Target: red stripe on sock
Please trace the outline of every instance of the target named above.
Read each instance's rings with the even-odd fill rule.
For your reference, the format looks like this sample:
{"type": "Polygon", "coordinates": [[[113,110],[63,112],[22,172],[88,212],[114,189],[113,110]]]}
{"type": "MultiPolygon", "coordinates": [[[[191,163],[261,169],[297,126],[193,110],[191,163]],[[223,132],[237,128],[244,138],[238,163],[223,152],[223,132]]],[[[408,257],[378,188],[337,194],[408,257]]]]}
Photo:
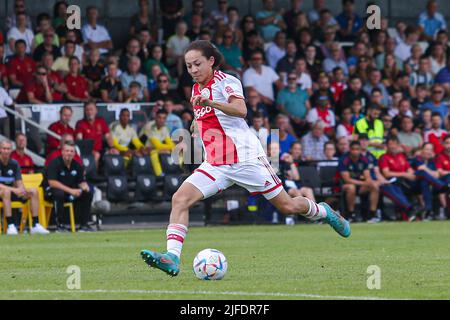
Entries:
{"type": "Polygon", "coordinates": [[[178,241],[182,243],[184,242],[184,238],[178,235],[174,234],[170,234],[167,236],[167,240],[174,240],[178,241]]]}

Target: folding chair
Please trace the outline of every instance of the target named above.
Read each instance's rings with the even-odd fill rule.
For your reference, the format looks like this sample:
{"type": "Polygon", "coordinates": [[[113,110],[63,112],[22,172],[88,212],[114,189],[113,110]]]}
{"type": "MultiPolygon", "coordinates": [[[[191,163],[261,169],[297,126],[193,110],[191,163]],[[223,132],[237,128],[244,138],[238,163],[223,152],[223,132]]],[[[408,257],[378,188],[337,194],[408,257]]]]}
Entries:
{"type": "MultiPolygon", "coordinates": [[[[71,232],[74,233],[76,232],[75,218],[74,213],[74,204],[71,202],[66,202],[63,204],[65,208],[69,208],[70,223],[71,227],[71,232]]],[[[54,206],[52,202],[44,201],[44,205],[46,216],[46,227],[47,227],[50,221],[51,213],[54,206]]]]}
{"type": "MultiPolygon", "coordinates": [[[[31,212],[29,208],[29,202],[28,200],[25,204],[19,201],[14,201],[12,202],[11,203],[11,208],[14,209],[21,209],[22,213],[20,223],[19,232],[22,233],[24,229],[27,218],[29,223],[29,228],[31,231],[32,225],[32,219],[31,212]]],[[[8,226],[6,220],[6,215],[3,209],[3,229],[5,233],[7,232],[7,228],[8,226]]],[[[0,202],[0,209],[3,208],[4,210],[3,203],[4,202],[0,202]]],[[[0,222],[0,226],[1,228],[1,224],[0,222]]]]}

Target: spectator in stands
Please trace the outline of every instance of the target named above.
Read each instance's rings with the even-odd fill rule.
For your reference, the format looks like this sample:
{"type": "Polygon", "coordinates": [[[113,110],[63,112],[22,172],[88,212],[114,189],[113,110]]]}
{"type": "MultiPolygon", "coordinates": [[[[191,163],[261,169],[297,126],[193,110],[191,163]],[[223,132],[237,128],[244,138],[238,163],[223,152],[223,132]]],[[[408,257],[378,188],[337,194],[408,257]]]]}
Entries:
{"type": "Polygon", "coordinates": [[[139,98],[140,94],[142,90],[142,87],[140,83],[136,81],[132,81],[130,84],[129,89],[129,95],[127,99],[126,98],[125,103],[137,103],[144,102],[144,98],[139,98]]]}
{"type": "Polygon", "coordinates": [[[118,154],[118,151],[114,147],[112,136],[109,128],[104,118],[97,116],[98,112],[95,102],[90,101],[84,104],[84,118],[78,121],[75,128],[76,140],[94,140],[93,153],[97,167],[98,169],[100,159],[103,154],[118,154]],[[105,139],[107,143],[106,149],[105,147],[103,141],[105,139]]]}
{"type": "Polygon", "coordinates": [[[208,23],[208,14],[205,9],[205,5],[204,0],[192,0],[191,4],[192,3],[191,7],[192,11],[185,15],[184,20],[188,25],[189,30],[193,26],[189,23],[191,22],[193,17],[196,16],[200,17],[202,21],[202,27],[206,26],[208,23]]]}
{"type": "Polygon", "coordinates": [[[443,68],[436,74],[435,79],[435,83],[438,84],[442,85],[445,88],[447,95],[450,95],[450,55],[449,58],[448,57],[446,67],[443,68]]]}
{"type": "Polygon", "coordinates": [[[389,94],[386,88],[382,82],[381,81],[382,77],[381,73],[377,68],[376,70],[375,68],[370,71],[369,76],[368,82],[364,85],[363,90],[367,93],[365,94],[371,95],[374,88],[375,89],[376,88],[380,90],[382,95],[382,100],[381,102],[383,106],[388,106],[389,102],[389,94]]]}
{"type": "Polygon", "coordinates": [[[421,84],[429,88],[434,84],[434,78],[431,72],[430,71],[430,62],[428,57],[421,57],[419,61],[419,65],[418,70],[413,72],[410,76],[410,94],[411,96],[415,96],[415,87],[420,84],[421,84]]]}
{"type": "MultiPolygon", "coordinates": [[[[361,119],[364,118],[364,114],[362,112],[362,105],[361,100],[357,99],[355,99],[351,105],[352,114],[351,123],[354,127],[356,123],[356,122],[361,119]]],[[[342,117],[342,112],[341,115],[342,117]]]]}
{"type": "Polygon", "coordinates": [[[131,158],[135,156],[142,156],[145,154],[149,154],[150,150],[145,148],[144,145],[138,137],[136,132],[134,128],[130,125],[130,113],[129,109],[125,108],[121,110],[119,116],[119,120],[114,122],[110,124],[110,130],[112,137],[114,147],[124,158],[127,165],[131,158]]]}
{"type": "Polygon", "coordinates": [[[105,66],[100,58],[100,54],[98,49],[94,49],[90,51],[88,60],[85,66],[83,66],[83,74],[88,81],[89,85],[89,91],[92,96],[96,98],[100,97],[99,85],[104,75],[105,66]]]}
{"type": "MultiPolygon", "coordinates": [[[[79,59],[82,64],[83,65],[84,65],[85,59],[85,53],[84,48],[80,45],[78,43],[77,38],[77,34],[75,30],[68,30],[66,34],[66,42],[71,41],[76,44],[75,45],[75,50],[73,54],[74,55],[79,59]]],[[[65,46],[61,46],[61,55],[65,56],[65,46]]]]}
{"type": "Polygon", "coordinates": [[[84,76],[80,74],[80,62],[77,57],[73,56],[69,60],[69,73],[64,80],[68,91],[66,97],[68,101],[75,102],[81,102],[85,103],[92,99],[89,93],[89,85],[87,80],[84,76]]]}
{"type": "Polygon", "coordinates": [[[91,204],[93,195],[86,181],[84,167],[74,160],[75,152],[75,143],[67,142],[62,147],[61,156],[52,160],[46,169],[44,187],[45,185],[45,199],[53,203],[55,210],[55,219],[57,228],[57,232],[67,232],[66,228],[62,224],[64,220],[65,210],[64,203],[69,201],[74,203],[75,214],[80,220],[80,227],[79,231],[84,232],[90,232],[94,231],[88,224],[91,217],[91,204]]]}
{"type": "Polygon", "coordinates": [[[164,110],[158,110],[155,117],[155,120],[151,121],[144,126],[141,130],[139,134],[140,139],[144,143],[147,148],[150,147],[152,148],[151,154],[150,154],[152,162],[153,169],[156,176],[160,176],[163,174],[159,157],[160,154],[170,154],[175,147],[175,143],[172,141],[168,127],[166,126],[167,118],[167,112],[164,110]]]}
{"type": "Polygon", "coordinates": [[[242,48],[242,45],[244,36],[242,31],[240,28],[240,23],[241,19],[239,14],[239,10],[235,7],[234,6],[227,9],[227,13],[228,21],[224,28],[226,28],[232,31],[235,36],[235,40],[238,45],[242,48]]]}
{"type": "MultiPolygon", "coordinates": [[[[253,53],[258,52],[264,54],[264,43],[258,32],[256,30],[252,30],[244,34],[244,40],[242,48],[242,52],[244,61],[246,65],[246,66],[250,65],[253,53]]],[[[246,18],[249,19],[251,18],[246,18]]]]}
{"type": "Polygon", "coordinates": [[[289,118],[283,114],[279,114],[275,119],[275,128],[278,129],[278,133],[274,132],[268,136],[267,144],[270,144],[272,141],[277,142],[280,146],[280,152],[285,153],[289,152],[290,147],[292,143],[296,140],[295,137],[288,132],[289,126],[289,118]]]}
{"type": "Polygon", "coordinates": [[[325,32],[327,28],[327,27],[331,27],[336,28],[337,23],[333,16],[331,11],[325,8],[320,10],[318,20],[313,22],[314,21],[309,20],[312,26],[313,26],[313,30],[314,38],[316,39],[320,42],[324,42],[325,40],[325,32]]]}
{"type": "Polygon", "coordinates": [[[32,234],[47,234],[50,232],[47,230],[38,223],[39,201],[38,190],[35,188],[26,188],[23,183],[19,165],[15,160],[11,159],[12,145],[9,141],[5,141],[0,142],[0,192],[0,196],[3,206],[4,213],[8,227],[7,231],[7,235],[17,235],[18,231],[13,221],[12,214],[11,202],[19,201],[25,203],[29,201],[33,227],[30,232],[32,234]]]}
{"type": "Polygon", "coordinates": [[[430,93],[430,89],[429,91],[426,86],[422,85],[417,85],[415,89],[415,92],[413,96],[414,97],[411,101],[411,106],[415,113],[416,112],[423,109],[423,105],[427,102],[428,98],[428,94],[430,93]]]}
{"type": "Polygon", "coordinates": [[[26,15],[23,11],[22,13],[17,14],[17,25],[9,30],[7,34],[7,42],[8,46],[6,48],[6,56],[12,55],[15,50],[15,43],[19,40],[23,40],[26,46],[26,51],[25,49],[26,54],[32,54],[32,46],[34,35],[33,31],[31,29],[27,28],[26,15]]]}
{"type": "MultiPolygon", "coordinates": [[[[61,137],[58,147],[49,153],[47,153],[47,157],[46,157],[44,166],[47,167],[53,159],[60,157],[62,154],[62,148],[66,142],[75,143],[75,139],[73,134],[68,133],[64,133],[61,137]]],[[[75,150],[75,155],[73,160],[84,166],[83,161],[79,153],[79,149],[76,145],[75,150]]]]}
{"type": "MultiPolygon", "coordinates": [[[[359,195],[368,194],[369,198],[369,212],[368,217],[363,217],[364,220],[369,220],[375,218],[378,205],[379,193],[379,185],[373,181],[370,173],[368,160],[363,156],[361,154],[361,145],[359,141],[352,141],[350,145],[350,152],[339,160],[338,170],[342,180],[342,188],[345,195],[347,213],[347,217],[353,221],[357,220],[355,213],[356,196],[359,195]]],[[[360,210],[365,213],[367,210],[360,210]]]]}
{"type": "Polygon", "coordinates": [[[438,5],[437,1],[433,0],[429,0],[426,7],[426,11],[421,13],[418,20],[418,24],[422,31],[424,36],[425,40],[430,41],[434,39],[438,31],[447,29],[447,25],[445,19],[443,15],[437,11],[438,9],[438,5]]]}
{"type": "Polygon", "coordinates": [[[21,89],[19,94],[16,101],[23,103],[40,104],[53,103],[53,89],[48,76],[47,69],[42,66],[38,66],[32,80],[27,82],[25,86],[21,89]]]}
{"type": "Polygon", "coordinates": [[[340,102],[343,96],[344,90],[348,89],[347,88],[347,84],[343,70],[341,68],[337,67],[338,68],[333,69],[333,74],[330,89],[332,93],[332,97],[335,102],[334,107],[336,111],[337,106],[340,102]]]}
{"type": "Polygon", "coordinates": [[[408,99],[401,99],[398,106],[398,112],[393,119],[392,123],[394,128],[398,130],[401,130],[401,122],[404,116],[405,117],[409,117],[413,120],[413,112],[412,112],[410,107],[410,103],[408,99]]]}
{"type": "Polygon", "coordinates": [[[64,49],[65,54],[63,56],[59,56],[54,62],[53,67],[52,65],[52,70],[57,72],[59,73],[61,77],[66,77],[69,73],[70,72],[69,61],[72,56],[74,56],[75,50],[75,43],[69,40],[65,42],[64,46],[65,50],[64,49]]]}
{"type": "Polygon", "coordinates": [[[313,81],[317,81],[318,80],[318,76],[322,73],[322,61],[319,59],[316,46],[312,45],[308,45],[306,49],[304,57],[306,62],[307,69],[313,81]]]}
{"type": "Polygon", "coordinates": [[[1,43],[0,44],[0,86],[8,90],[9,88],[9,84],[7,70],[7,66],[5,63],[6,58],[4,52],[5,54],[5,45],[1,43]]]}
{"type": "MultiPolygon", "coordinates": [[[[60,120],[51,124],[47,129],[51,131],[62,137],[62,136],[67,135],[71,135],[75,138],[75,130],[70,126],[71,118],[72,120],[73,111],[70,106],[62,106],[59,112],[60,116],[60,120]]],[[[46,154],[49,155],[60,147],[60,141],[56,138],[48,134],[47,137],[47,141],[46,146],[47,144],[46,154]]]]}
{"type": "Polygon", "coordinates": [[[159,5],[160,11],[162,18],[163,39],[167,41],[170,36],[174,34],[177,23],[181,21],[184,13],[183,0],[159,0],[159,5]]]}
{"type": "Polygon", "coordinates": [[[258,138],[262,145],[264,150],[267,152],[267,143],[269,134],[269,130],[264,125],[264,118],[263,114],[257,111],[252,116],[250,129],[258,138]]]}
{"type": "Polygon", "coordinates": [[[153,22],[151,20],[149,4],[148,0],[138,0],[139,11],[131,17],[130,22],[131,26],[130,28],[130,32],[129,32],[131,36],[135,36],[143,29],[152,30],[154,26],[153,27],[153,22]]]}
{"type": "Polygon", "coordinates": [[[442,118],[439,113],[435,112],[436,113],[432,113],[431,120],[431,129],[424,131],[424,142],[433,144],[433,150],[436,155],[440,154],[444,149],[444,139],[449,134],[447,130],[442,129],[442,118]]]}
{"type": "Polygon", "coordinates": [[[393,38],[388,38],[386,41],[385,51],[379,54],[375,57],[375,61],[376,67],[377,69],[382,70],[384,67],[385,55],[390,54],[394,54],[398,68],[403,69],[403,66],[404,62],[401,58],[396,55],[397,41],[393,38]]]}
{"type": "Polygon", "coordinates": [[[285,56],[286,52],[286,34],[282,31],[278,31],[275,35],[273,43],[267,48],[266,53],[266,60],[268,64],[271,68],[276,69],[279,60],[285,56]]]}
{"type": "Polygon", "coordinates": [[[330,138],[334,136],[335,132],[336,120],[334,112],[331,109],[331,105],[328,96],[320,96],[317,100],[317,104],[309,111],[306,118],[307,122],[311,125],[315,124],[319,120],[323,122],[324,126],[324,131],[326,135],[330,138]]]}
{"type": "Polygon", "coordinates": [[[413,131],[414,127],[413,120],[410,116],[403,116],[401,122],[401,130],[398,134],[398,138],[403,151],[407,157],[412,157],[422,148],[423,140],[419,133],[413,131]]]}
{"type": "Polygon", "coordinates": [[[350,143],[348,139],[344,137],[339,137],[341,138],[337,138],[336,149],[336,156],[339,158],[343,156],[349,152],[350,148],[350,143]]]}
{"type": "Polygon", "coordinates": [[[415,219],[416,211],[410,201],[406,198],[405,193],[406,191],[411,189],[412,184],[416,179],[414,172],[409,163],[405,155],[402,153],[398,138],[392,136],[386,141],[387,151],[379,160],[379,166],[382,173],[386,179],[390,179],[395,178],[395,184],[400,187],[399,192],[391,199],[401,210],[403,220],[407,220],[411,221],[415,219]]]}
{"type": "Polygon", "coordinates": [[[302,12],[301,8],[303,0],[291,0],[290,3],[290,9],[283,14],[283,18],[286,26],[286,29],[289,30],[295,29],[297,25],[297,16],[302,13],[302,12]]]}
{"type": "Polygon", "coordinates": [[[349,107],[345,107],[342,111],[341,121],[340,122],[336,129],[336,138],[338,139],[342,137],[343,137],[350,141],[354,138],[353,136],[354,126],[352,123],[352,109],[349,107]]]}
{"type": "MultiPolygon", "coordinates": [[[[439,172],[440,179],[450,187],[450,135],[447,135],[444,140],[444,149],[441,153],[437,155],[435,162],[437,168],[439,172]]],[[[447,218],[450,217],[450,206],[449,208],[450,201],[450,197],[447,192],[446,196],[442,194],[440,195],[441,203],[445,200],[447,211],[447,218]]],[[[440,217],[445,220],[445,215],[440,211],[440,217]]]]}
{"type": "Polygon", "coordinates": [[[341,41],[354,41],[357,35],[363,27],[363,21],[359,15],[354,12],[354,0],[343,0],[342,3],[343,8],[343,12],[335,18],[340,28],[339,33],[339,37],[341,41]]]}
{"type": "Polygon", "coordinates": [[[26,23],[26,28],[31,29],[32,29],[32,22],[30,16],[26,15],[26,11],[25,0],[14,0],[14,11],[11,15],[6,17],[5,22],[5,31],[9,31],[12,28],[17,26],[17,15],[22,13],[25,14],[26,18],[25,17],[26,23]]]}
{"type": "Polygon", "coordinates": [[[169,71],[165,65],[163,61],[163,51],[162,46],[156,44],[152,47],[149,59],[145,62],[145,73],[149,79],[150,78],[152,77],[152,67],[157,64],[160,68],[161,72],[165,74],[170,76],[169,71]]]}
{"type": "Polygon", "coordinates": [[[368,106],[366,117],[357,121],[355,125],[354,134],[356,135],[365,134],[369,137],[370,141],[368,149],[377,159],[383,154],[385,153],[385,146],[383,142],[385,129],[384,126],[383,121],[380,120],[381,111],[379,106],[375,104],[372,104],[368,106]]]}
{"type": "MultiPolygon", "coordinates": [[[[312,95],[312,89],[313,85],[311,76],[308,72],[307,66],[305,58],[298,58],[295,63],[295,67],[294,71],[297,75],[297,83],[300,88],[307,91],[309,95],[312,95]]],[[[287,78],[286,78],[282,80],[286,86],[287,84],[287,78]]]]}
{"type": "Polygon", "coordinates": [[[216,9],[212,11],[210,16],[211,26],[213,27],[219,25],[223,25],[228,23],[228,9],[229,3],[228,5],[228,0],[218,0],[217,3],[217,9],[216,9]]]}
{"type": "Polygon", "coordinates": [[[36,48],[33,53],[33,59],[36,61],[40,62],[42,59],[43,54],[46,52],[50,53],[53,57],[54,61],[55,60],[61,55],[58,46],[57,46],[53,44],[53,40],[55,35],[53,29],[50,28],[43,33],[42,38],[43,36],[43,41],[36,48]]]}
{"type": "Polygon", "coordinates": [[[183,129],[184,127],[181,119],[178,115],[173,112],[175,109],[175,105],[174,100],[170,97],[166,97],[163,103],[163,108],[167,113],[167,118],[166,125],[168,128],[171,135],[173,134],[173,132],[179,129],[183,129]]]}
{"type": "Polygon", "coordinates": [[[82,28],[82,34],[85,45],[86,50],[99,49],[100,54],[103,55],[107,54],[109,51],[113,49],[113,43],[109,34],[108,30],[103,26],[97,23],[99,13],[97,7],[93,6],[89,6],[86,10],[87,22],[82,28]]]}
{"type": "Polygon", "coordinates": [[[418,42],[412,46],[411,51],[411,56],[405,61],[404,66],[404,71],[409,74],[418,70],[419,69],[420,59],[423,55],[423,51],[421,46],[418,42]]]}
{"type": "Polygon", "coordinates": [[[109,63],[107,67],[107,74],[101,81],[99,85],[100,96],[102,101],[106,103],[115,103],[124,101],[124,96],[122,84],[118,76],[118,66],[114,63],[109,63]]]}
{"type": "Polygon", "coordinates": [[[190,19],[190,21],[187,21],[190,25],[186,34],[187,37],[192,41],[198,40],[199,36],[202,31],[202,27],[203,23],[202,17],[199,15],[193,15],[190,19]]]}
{"type": "Polygon", "coordinates": [[[186,35],[188,29],[187,24],[183,21],[177,23],[176,29],[174,34],[168,39],[166,46],[167,49],[166,54],[166,60],[169,66],[174,66],[177,71],[177,75],[181,75],[183,71],[184,57],[184,53],[190,42],[190,39],[186,35]]]}
{"type": "MultiPolygon", "coordinates": [[[[367,105],[369,102],[369,96],[362,88],[362,82],[360,78],[356,76],[357,77],[351,77],[349,81],[349,87],[343,91],[341,103],[337,105],[336,114],[340,115],[343,108],[347,106],[351,106],[355,100],[360,100],[362,110],[365,110],[367,105]]],[[[354,115],[358,116],[359,113],[354,115]]],[[[353,110],[354,112],[357,110],[353,110]]]]}
{"type": "Polygon", "coordinates": [[[405,31],[405,41],[398,43],[396,47],[394,52],[395,56],[399,58],[404,62],[411,56],[411,50],[413,45],[418,41],[419,37],[419,31],[417,27],[413,26],[408,26],[405,31]]]}
{"type": "Polygon", "coordinates": [[[149,92],[147,86],[147,78],[144,74],[140,73],[140,59],[137,57],[131,57],[128,63],[128,67],[127,71],[123,73],[120,77],[126,100],[130,95],[130,86],[131,82],[136,81],[141,85],[141,89],[139,93],[138,99],[140,100],[149,101],[150,95],[149,97],[149,92]]]}
{"type": "MultiPolygon", "coordinates": [[[[416,173],[417,178],[414,187],[418,193],[421,204],[425,207],[426,211],[423,218],[426,220],[433,220],[434,216],[433,209],[433,191],[441,192],[445,192],[448,188],[447,184],[443,181],[439,179],[439,172],[436,166],[434,159],[433,145],[429,143],[425,143],[422,147],[419,155],[412,160],[412,166],[416,173]]],[[[445,197],[439,197],[441,201],[441,206],[440,211],[443,211],[446,206],[445,197]]]]}
{"type": "Polygon", "coordinates": [[[145,28],[139,30],[138,36],[137,36],[140,43],[141,49],[139,56],[143,58],[142,62],[146,61],[149,58],[151,50],[154,44],[154,39],[149,29],[145,28]]]}
{"type": "Polygon", "coordinates": [[[0,122],[0,134],[5,136],[11,139],[15,134],[15,116],[13,115],[7,114],[3,107],[7,107],[13,109],[15,108],[13,100],[5,89],[0,86],[0,107],[0,122]]]}
{"type": "Polygon", "coordinates": [[[169,89],[169,78],[166,74],[162,73],[157,76],[157,88],[151,92],[150,97],[151,97],[150,102],[160,101],[158,100],[163,101],[167,98],[171,98],[175,104],[175,110],[180,112],[184,109],[181,98],[178,93],[176,89],[169,89]]]}
{"type": "Polygon", "coordinates": [[[360,59],[360,58],[365,57],[369,54],[369,49],[363,41],[359,40],[354,45],[351,49],[351,55],[347,60],[347,65],[349,69],[349,74],[353,74],[360,59]]]}
{"type": "Polygon", "coordinates": [[[53,7],[53,14],[52,25],[58,35],[62,38],[66,35],[67,27],[67,9],[69,5],[66,1],[56,1],[53,7]]]}
{"type": "Polygon", "coordinates": [[[329,139],[324,133],[325,124],[319,120],[312,126],[312,130],[308,133],[301,139],[301,143],[303,147],[303,156],[306,161],[316,161],[325,159],[324,150],[324,145],[329,139]]]}
{"type": "Polygon", "coordinates": [[[321,73],[318,78],[317,84],[317,88],[314,92],[310,98],[311,105],[313,106],[317,106],[321,97],[327,97],[330,105],[330,108],[334,109],[336,104],[332,90],[331,91],[330,81],[329,77],[324,73],[321,73]]]}
{"type": "Polygon", "coordinates": [[[32,52],[34,52],[37,47],[44,42],[44,36],[48,31],[52,31],[52,44],[56,46],[57,47],[59,47],[59,39],[57,35],[55,34],[53,29],[51,25],[51,20],[50,16],[46,13],[40,13],[37,17],[37,29],[39,32],[35,34],[32,44],[32,52]]]}
{"type": "Polygon", "coordinates": [[[347,77],[349,74],[349,70],[346,62],[341,56],[341,47],[339,43],[336,42],[331,45],[331,54],[329,58],[326,58],[323,62],[323,68],[326,73],[331,74],[334,68],[339,67],[343,70],[345,76],[347,77]]]}
{"type": "Polygon", "coordinates": [[[242,70],[244,62],[243,60],[242,53],[241,49],[239,45],[236,41],[236,35],[232,31],[228,29],[223,34],[223,43],[217,46],[220,51],[223,55],[225,60],[224,63],[223,68],[225,71],[234,73],[242,77],[242,70]]]}
{"type": "Polygon", "coordinates": [[[250,126],[253,122],[253,117],[254,117],[256,113],[261,113],[260,114],[263,118],[263,126],[268,129],[270,129],[269,119],[269,115],[267,106],[261,102],[260,96],[256,90],[255,89],[251,89],[247,91],[247,115],[246,120],[247,118],[247,122],[250,126]]]}
{"type": "Polygon", "coordinates": [[[444,47],[441,43],[434,43],[432,46],[431,53],[429,57],[430,58],[431,66],[431,72],[433,75],[437,75],[441,69],[442,70],[446,65],[446,55],[444,47]]]}
{"type": "Polygon", "coordinates": [[[307,114],[311,108],[311,105],[308,99],[308,95],[307,91],[303,90],[297,86],[297,75],[294,71],[288,74],[288,86],[281,90],[278,95],[276,103],[277,103],[277,108],[283,113],[289,116],[290,120],[295,132],[299,135],[304,132],[308,130],[306,118],[307,114]]]}
{"type": "Polygon", "coordinates": [[[255,89],[260,95],[261,101],[269,107],[273,105],[275,100],[275,96],[273,88],[274,83],[279,90],[283,87],[279,77],[274,70],[270,67],[263,64],[263,54],[258,51],[254,51],[251,56],[250,67],[244,72],[243,77],[243,85],[247,91],[251,88],[255,89]]]}
{"type": "Polygon", "coordinates": [[[328,167],[333,166],[337,167],[339,158],[336,155],[337,152],[335,143],[332,141],[327,141],[324,145],[324,152],[325,158],[320,162],[317,165],[318,168],[323,167],[328,167]]]}
{"type": "Polygon", "coordinates": [[[385,86],[385,87],[389,87],[394,84],[394,82],[398,77],[401,71],[397,67],[394,54],[386,54],[385,57],[384,67],[382,71],[382,81],[385,86]]]}
{"type": "Polygon", "coordinates": [[[264,10],[260,11],[256,13],[257,24],[258,24],[263,38],[265,42],[271,42],[274,38],[277,32],[286,29],[286,25],[281,14],[275,10],[275,0],[263,0],[263,4],[264,10]]]}
{"type": "Polygon", "coordinates": [[[444,89],[441,85],[437,84],[436,84],[432,86],[431,94],[432,92],[430,101],[425,103],[422,107],[422,110],[426,109],[430,109],[433,113],[438,112],[444,120],[444,126],[446,126],[448,122],[448,118],[447,117],[449,113],[447,105],[443,102],[444,96],[445,94],[444,89]]]}
{"type": "MultiPolygon", "coordinates": [[[[320,15],[323,10],[327,10],[327,8],[325,6],[325,0],[314,0],[313,3],[313,9],[308,12],[308,18],[310,23],[313,24],[317,22],[318,22],[320,15]]],[[[331,19],[331,24],[335,24],[337,23],[333,16],[331,19]]]]}
{"type": "Polygon", "coordinates": [[[27,146],[27,138],[25,134],[21,133],[16,135],[15,142],[16,148],[11,154],[11,159],[16,160],[19,165],[21,169],[21,174],[30,174],[34,173],[34,169],[35,165],[31,157],[25,153],[27,146]]]}
{"type": "Polygon", "coordinates": [[[141,68],[140,72],[145,72],[144,64],[145,58],[142,54],[141,51],[141,45],[138,38],[133,37],[129,39],[126,48],[125,52],[120,56],[119,64],[119,68],[122,70],[126,70],[128,65],[129,59],[132,57],[137,57],[140,59],[141,63],[141,68]]]}
{"type": "Polygon", "coordinates": [[[54,62],[52,54],[48,52],[45,52],[42,57],[42,61],[41,63],[47,70],[49,81],[49,83],[53,90],[53,102],[55,103],[59,102],[63,102],[65,94],[67,93],[67,87],[65,84],[63,79],[58,72],[51,70],[51,68],[54,62]]]}
{"type": "Polygon", "coordinates": [[[21,40],[17,40],[15,43],[15,54],[8,62],[8,71],[7,69],[9,83],[12,88],[22,88],[26,83],[32,79],[34,73],[36,68],[36,64],[34,60],[26,55],[26,45],[25,41],[21,40]]]}

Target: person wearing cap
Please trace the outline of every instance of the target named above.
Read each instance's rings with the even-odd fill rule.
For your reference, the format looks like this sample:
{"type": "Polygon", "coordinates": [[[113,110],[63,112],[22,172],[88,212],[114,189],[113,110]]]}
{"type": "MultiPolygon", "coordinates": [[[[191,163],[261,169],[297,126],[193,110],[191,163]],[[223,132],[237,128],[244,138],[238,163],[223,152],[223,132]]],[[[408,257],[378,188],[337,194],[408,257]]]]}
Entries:
{"type": "Polygon", "coordinates": [[[368,150],[378,159],[385,153],[384,136],[384,126],[383,122],[379,119],[381,114],[380,106],[376,104],[370,104],[367,111],[366,117],[357,121],[355,125],[354,134],[358,136],[365,133],[369,138],[370,141],[368,150]]]}
{"type": "Polygon", "coordinates": [[[334,135],[334,128],[336,124],[335,114],[330,107],[330,101],[328,96],[320,96],[318,99],[317,106],[309,111],[307,117],[307,123],[313,124],[320,120],[324,123],[324,130],[326,134],[330,137],[334,135]]]}

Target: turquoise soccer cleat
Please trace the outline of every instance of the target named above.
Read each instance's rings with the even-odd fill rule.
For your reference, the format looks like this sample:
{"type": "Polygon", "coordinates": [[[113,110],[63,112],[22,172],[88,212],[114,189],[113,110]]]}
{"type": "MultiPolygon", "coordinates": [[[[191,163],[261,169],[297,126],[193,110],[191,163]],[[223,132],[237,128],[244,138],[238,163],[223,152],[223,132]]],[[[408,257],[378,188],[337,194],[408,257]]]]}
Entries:
{"type": "Polygon", "coordinates": [[[350,236],[351,232],[350,226],[349,222],[338,213],[333,210],[327,203],[323,202],[319,204],[321,205],[325,208],[327,212],[327,216],[323,220],[328,223],[339,235],[346,238],[350,236]]]}
{"type": "Polygon", "coordinates": [[[159,269],[171,276],[177,276],[179,272],[179,264],[180,262],[178,257],[171,253],[159,253],[148,250],[141,250],[141,256],[146,263],[151,267],[159,269]]]}

